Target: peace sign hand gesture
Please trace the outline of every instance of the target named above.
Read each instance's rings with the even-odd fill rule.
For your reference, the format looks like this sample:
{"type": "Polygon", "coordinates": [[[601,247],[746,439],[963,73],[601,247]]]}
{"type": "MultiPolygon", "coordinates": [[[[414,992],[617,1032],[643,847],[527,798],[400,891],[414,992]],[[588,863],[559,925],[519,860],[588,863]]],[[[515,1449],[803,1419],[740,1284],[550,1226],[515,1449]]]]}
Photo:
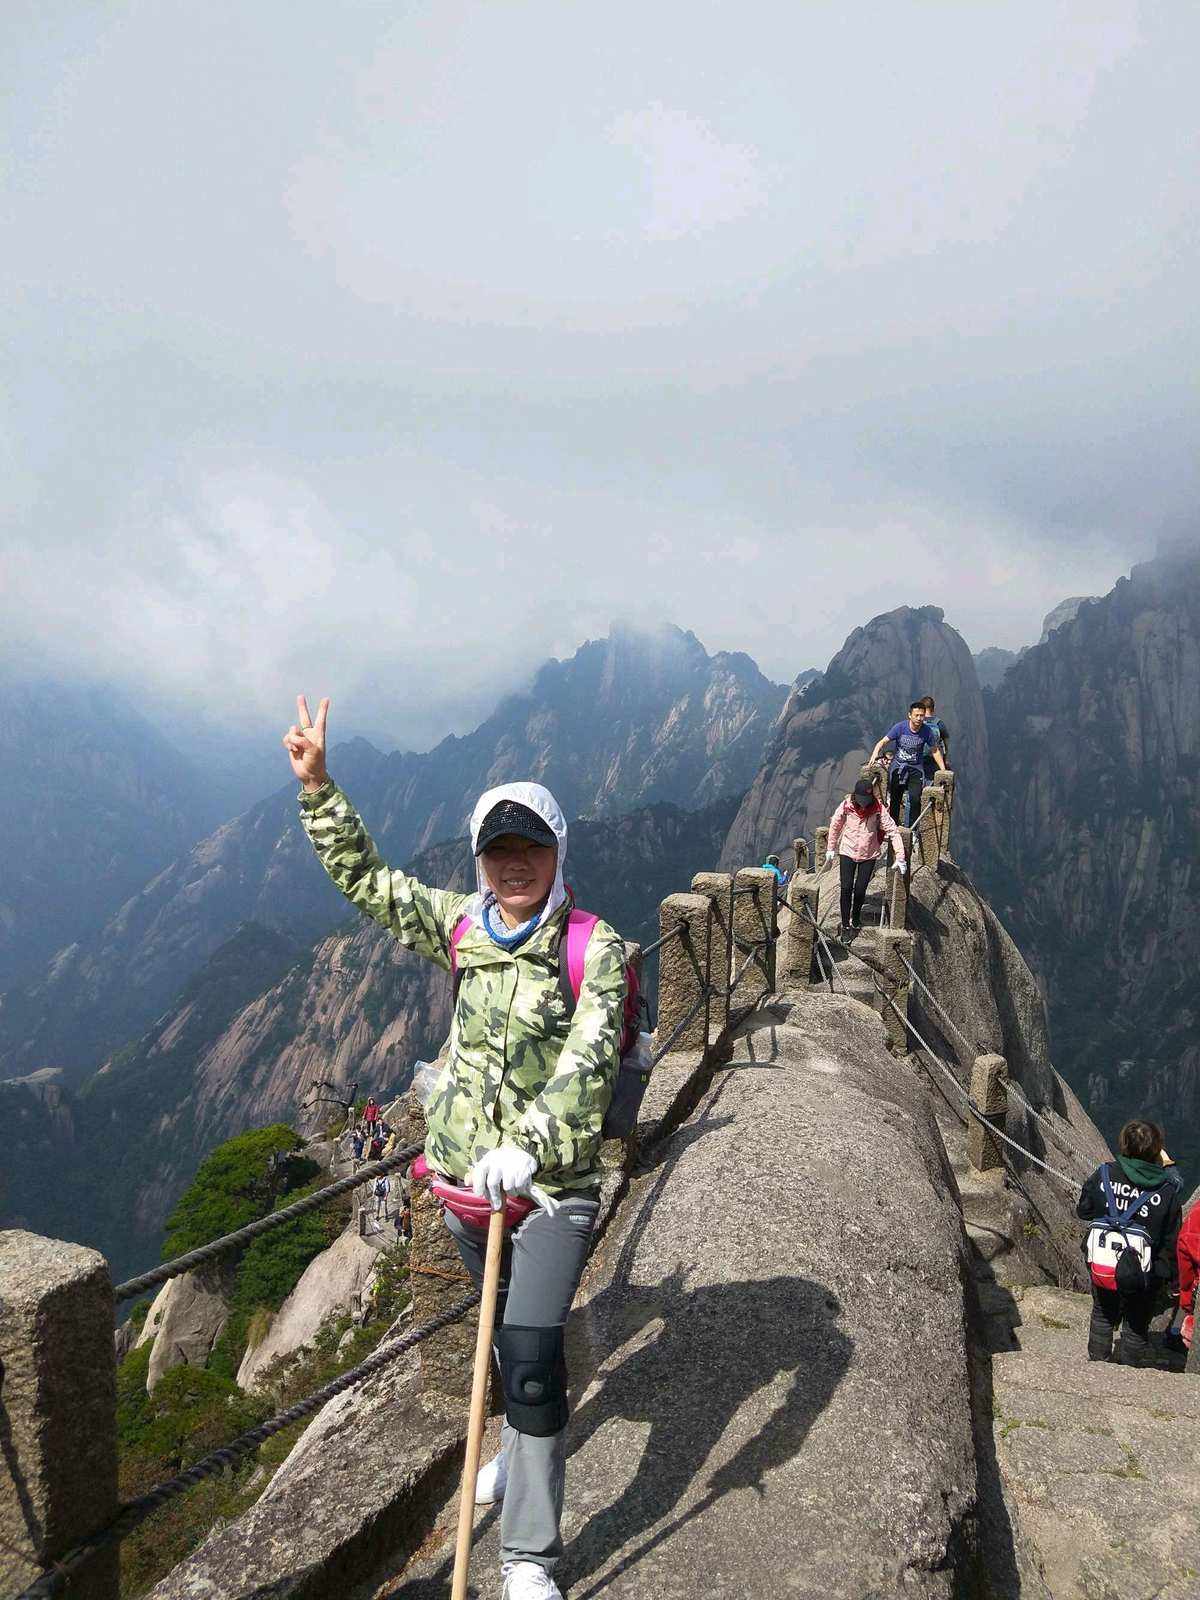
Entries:
{"type": "Polygon", "coordinates": [[[308,792],[314,792],[328,780],[325,762],[327,720],[330,701],[326,697],[320,701],[315,722],[310,715],[305,696],[300,694],[297,698],[298,724],[293,724],[283,736],[282,741],[288,752],[294,774],[308,792]]]}

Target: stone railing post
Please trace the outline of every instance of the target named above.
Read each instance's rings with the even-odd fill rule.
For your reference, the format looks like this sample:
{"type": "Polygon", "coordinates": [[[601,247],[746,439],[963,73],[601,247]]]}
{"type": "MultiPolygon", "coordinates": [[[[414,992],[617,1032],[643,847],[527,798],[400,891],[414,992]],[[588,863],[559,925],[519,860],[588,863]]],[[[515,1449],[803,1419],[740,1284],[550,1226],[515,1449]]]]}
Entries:
{"type": "Polygon", "coordinates": [[[798,838],[793,841],[793,848],[795,860],[794,874],[810,872],[811,868],[809,857],[809,849],[806,839],[798,838]]]}
{"type": "Polygon", "coordinates": [[[758,952],[742,977],[731,1005],[740,1012],[775,990],[777,914],[776,900],[777,878],[768,868],[745,868],[734,874],[733,952],[731,983],[752,951],[758,952]]]}
{"type": "MultiPolygon", "coordinates": [[[[107,1262],[94,1250],[17,1230],[0,1231],[0,1593],[16,1594],[42,1575],[43,1570],[113,1518],[118,1510],[113,1295],[107,1262]]],[[[98,1554],[68,1586],[69,1600],[114,1600],[118,1593],[118,1552],[115,1547],[98,1554]]]]}
{"type": "Polygon", "coordinates": [[[818,915],[819,890],[814,883],[801,884],[794,879],[788,883],[786,893],[790,917],[785,937],[781,942],[777,979],[780,988],[784,990],[806,990],[809,986],[816,934],[814,923],[818,915]],[[812,922],[805,913],[805,908],[811,913],[812,922]]]}
{"type": "Polygon", "coordinates": [[[707,897],[712,907],[712,919],[709,925],[711,941],[708,968],[709,979],[715,991],[710,1006],[710,1017],[713,1027],[719,1022],[721,1029],[727,1024],[729,1007],[728,988],[732,945],[731,904],[730,898],[731,874],[716,872],[702,872],[693,877],[691,888],[693,894],[707,897]]]}
{"type": "MultiPolygon", "coordinates": [[[[976,1058],[971,1075],[970,1091],[975,1104],[993,1126],[1005,1131],[1008,1097],[1008,1071],[1005,1057],[986,1053],[976,1058]]],[[[968,1158],[972,1167],[981,1172],[998,1169],[1004,1165],[1001,1145],[982,1123],[972,1116],[968,1125],[968,1158]]]]}
{"type": "MultiPolygon", "coordinates": [[[[408,1259],[412,1300],[412,1322],[415,1326],[441,1314],[471,1289],[471,1281],[427,1181],[410,1181],[411,1240],[408,1259]]],[[[463,1408],[469,1405],[478,1317],[474,1310],[468,1316],[426,1339],[418,1348],[422,1393],[463,1408]]],[[[423,1139],[426,1129],[424,1113],[414,1095],[409,1096],[401,1134],[405,1144],[423,1139]]]]}
{"type": "Polygon", "coordinates": [[[912,830],[900,827],[899,832],[904,845],[905,857],[908,867],[908,876],[900,874],[894,863],[894,856],[886,871],[887,920],[892,929],[901,930],[907,927],[908,905],[908,888],[914,864],[912,830]]]}
{"type": "Polygon", "coordinates": [[[942,857],[950,855],[951,836],[956,788],[956,774],[951,770],[937,772],[932,783],[941,796],[940,808],[935,809],[934,815],[938,820],[939,852],[942,857]]]}
{"type": "MultiPolygon", "coordinates": [[[[716,921],[709,896],[696,892],[670,895],[660,905],[660,935],[666,935],[682,924],[683,934],[668,940],[659,950],[658,1022],[655,1036],[656,1048],[661,1048],[693,1008],[704,991],[706,980],[716,988],[724,987],[722,974],[712,961],[709,949],[710,916],[716,921]]],[[[713,1002],[710,994],[671,1046],[673,1050],[706,1050],[711,1034],[713,1002]]]]}
{"type": "Polygon", "coordinates": [[[940,859],[939,808],[942,802],[940,792],[931,785],[926,785],[921,797],[921,816],[919,826],[912,829],[916,865],[936,868],[940,859]]]}
{"type": "Polygon", "coordinates": [[[879,938],[880,970],[876,975],[884,994],[876,996],[875,1004],[881,1016],[889,1049],[895,1054],[904,1054],[912,1047],[905,1021],[908,1013],[909,975],[901,957],[911,962],[913,954],[913,936],[901,929],[892,926],[881,931],[879,938]]]}
{"type": "Polygon", "coordinates": [[[825,858],[828,846],[828,838],[830,830],[828,826],[823,826],[815,829],[813,871],[819,874],[825,871],[825,858]]]}

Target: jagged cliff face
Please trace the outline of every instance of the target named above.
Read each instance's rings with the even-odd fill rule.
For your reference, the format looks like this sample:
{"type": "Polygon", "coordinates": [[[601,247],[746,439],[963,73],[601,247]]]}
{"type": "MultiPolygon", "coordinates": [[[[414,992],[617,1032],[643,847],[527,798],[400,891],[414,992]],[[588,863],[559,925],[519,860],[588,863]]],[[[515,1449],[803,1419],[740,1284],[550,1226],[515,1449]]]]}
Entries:
{"type": "MultiPolygon", "coordinates": [[[[119,1053],[74,1096],[70,1162],[49,1128],[39,1125],[41,1168],[22,1172],[19,1189],[25,1225],[102,1248],[119,1274],[138,1269],[156,1254],[163,1220],[203,1156],[221,1141],[248,1128],[281,1120],[316,1127],[329,1110],[300,1113],[318,1078],[380,1094],[406,1084],[414,1061],[434,1055],[449,1031],[449,978],[444,972],[410,955],[374,923],[354,916],[306,950],[261,925],[246,924],[214,956],[137,1044],[119,1053]]],[[[601,912],[629,937],[649,938],[657,929],[657,903],[696,872],[713,866],[738,802],[729,799],[696,813],[661,804],[614,819],[573,824],[568,843],[568,876],[582,905],[601,912]]],[[[474,863],[465,840],[424,851],[413,867],[422,880],[453,888],[474,888],[474,863]]]]}
{"type": "MultiPolygon", "coordinates": [[[[747,656],[707,654],[694,636],[670,627],[652,635],[616,627],[608,639],[585,645],[571,661],[544,666],[529,694],[511,697],[468,738],[449,738],[426,755],[382,754],[360,739],[333,751],[330,768],[357,803],[386,859],[401,865],[432,841],[464,833],[473,803],[483,788],[515,778],[534,778],[553,788],[568,816],[606,816],[660,800],[695,808],[746,789],[785,691],[764,678],[747,656]]],[[[275,794],[203,839],[126,901],[97,934],[62,951],[39,977],[0,996],[0,1071],[16,1074],[53,1064],[76,1081],[98,1065],[107,1051],[135,1036],[242,921],[253,920],[307,942],[333,927],[344,911],[296,822],[295,787],[290,781],[275,794]]]]}
{"type": "Polygon", "coordinates": [[[195,771],[160,735],[115,695],[43,682],[16,682],[6,673],[5,702],[6,782],[0,792],[0,824],[9,842],[0,879],[0,988],[38,969],[56,950],[94,931],[130,894],[214,824],[214,807],[204,799],[195,771]]]}
{"type": "Polygon", "coordinates": [[[998,909],[1042,978],[1049,998],[1056,1061],[1108,1134],[1138,1110],[1156,1115],[1167,1125],[1169,1145],[1200,1156],[1200,1047],[1196,1027],[1200,929],[1194,907],[1200,842],[1200,553],[1170,553],[1136,569],[1106,597],[1087,602],[1013,666],[988,702],[993,774],[987,818],[992,835],[983,873],[998,909]]]}
{"type": "Polygon", "coordinates": [[[797,836],[811,837],[853,785],[860,767],[884,731],[903,716],[915,695],[932,694],[952,733],[951,762],[961,776],[960,802],[968,819],[988,770],[988,742],[981,695],[970,652],[959,634],[945,623],[940,608],[903,608],[879,617],[852,633],[825,673],[806,687],[793,688],[725,847],[722,864],[729,869],[761,860],[766,851],[783,849],[797,836]]]}

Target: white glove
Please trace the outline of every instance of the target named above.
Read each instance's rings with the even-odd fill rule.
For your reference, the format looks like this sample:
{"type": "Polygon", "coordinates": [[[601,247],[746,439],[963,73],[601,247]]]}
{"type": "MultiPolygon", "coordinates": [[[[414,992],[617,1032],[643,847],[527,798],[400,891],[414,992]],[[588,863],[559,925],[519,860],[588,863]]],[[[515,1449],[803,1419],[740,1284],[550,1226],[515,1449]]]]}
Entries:
{"type": "Polygon", "coordinates": [[[896,863],[897,870],[901,876],[906,876],[908,869],[908,865],[906,860],[901,860],[896,863]]]}
{"type": "Polygon", "coordinates": [[[827,866],[833,862],[834,858],[834,851],[830,849],[827,849],[825,860],[827,866]]]}
{"type": "Polygon", "coordinates": [[[505,1195],[523,1195],[531,1199],[552,1217],[560,1204],[531,1181],[537,1170],[535,1158],[523,1149],[513,1145],[502,1145],[487,1152],[475,1165],[470,1174],[470,1186],[475,1194],[482,1197],[486,1194],[494,1211],[502,1208],[505,1195]]]}

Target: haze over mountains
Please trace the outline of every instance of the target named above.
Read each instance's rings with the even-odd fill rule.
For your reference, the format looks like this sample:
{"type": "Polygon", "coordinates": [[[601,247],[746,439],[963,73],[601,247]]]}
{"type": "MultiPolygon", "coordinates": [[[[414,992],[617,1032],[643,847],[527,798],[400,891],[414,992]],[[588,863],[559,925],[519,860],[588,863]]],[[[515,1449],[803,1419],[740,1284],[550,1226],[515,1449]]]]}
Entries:
{"type": "MultiPolygon", "coordinates": [[[[1104,597],[1052,612],[1045,634],[984,690],[969,648],[936,607],[900,608],[855,629],[823,674],[806,669],[786,695],[741,655],[709,656],[689,633],[619,630],[540,672],[528,694],[507,699],[477,731],[420,756],[381,753],[360,739],[338,748],[330,767],[361,808],[387,860],[411,860],[438,882],[466,881],[470,863],[459,835],[474,797],[485,785],[532,772],[593,821],[572,828],[570,873],[583,901],[603,908],[629,934],[698,869],[751,862],[823,822],[867,752],[916,691],[934,692],[950,726],[964,812],[958,850],[1048,988],[1055,1063],[1108,1133],[1134,1109],[1159,1116],[1182,1155],[1199,1157],[1200,1063],[1193,989],[1200,942],[1190,897],[1200,854],[1195,785],[1200,759],[1200,560],[1195,550],[1162,554],[1104,597]]],[[[80,1090],[64,1090],[62,1080],[0,1086],[0,1112],[18,1136],[2,1213],[39,1229],[100,1240],[124,1268],[150,1256],[164,1212],[204,1150],[243,1125],[295,1114],[316,1076],[392,1082],[445,1036],[446,980],[353,919],[325,881],[296,825],[292,782],[191,845],[36,978],[0,996],[0,1077],[64,1066],[80,1090]],[[65,1162],[75,1176],[51,1202],[44,1174],[65,1162]]]]}
{"type": "MultiPolygon", "coordinates": [[[[363,740],[337,745],[337,706],[333,710],[330,768],[357,803],[386,859],[401,865],[430,843],[464,833],[473,802],[483,788],[527,776],[551,786],[569,818],[609,816],[660,800],[697,808],[748,786],[786,690],[769,682],[745,655],[721,653],[710,657],[694,636],[669,626],[649,633],[615,626],[607,639],[586,644],[567,662],[547,662],[526,694],[510,696],[466,738],[448,737],[427,754],[382,754],[363,740]]],[[[142,876],[138,891],[117,905],[102,926],[79,938],[0,1000],[0,1068],[7,1077],[54,1065],[74,1083],[99,1066],[107,1052],[140,1033],[216,949],[247,919],[275,929],[289,939],[309,943],[345,916],[345,906],[315,861],[297,821],[294,783],[289,776],[276,792],[197,842],[158,872],[142,876]]],[[[70,915],[69,877],[64,877],[56,907],[55,929],[70,915]]]]}

